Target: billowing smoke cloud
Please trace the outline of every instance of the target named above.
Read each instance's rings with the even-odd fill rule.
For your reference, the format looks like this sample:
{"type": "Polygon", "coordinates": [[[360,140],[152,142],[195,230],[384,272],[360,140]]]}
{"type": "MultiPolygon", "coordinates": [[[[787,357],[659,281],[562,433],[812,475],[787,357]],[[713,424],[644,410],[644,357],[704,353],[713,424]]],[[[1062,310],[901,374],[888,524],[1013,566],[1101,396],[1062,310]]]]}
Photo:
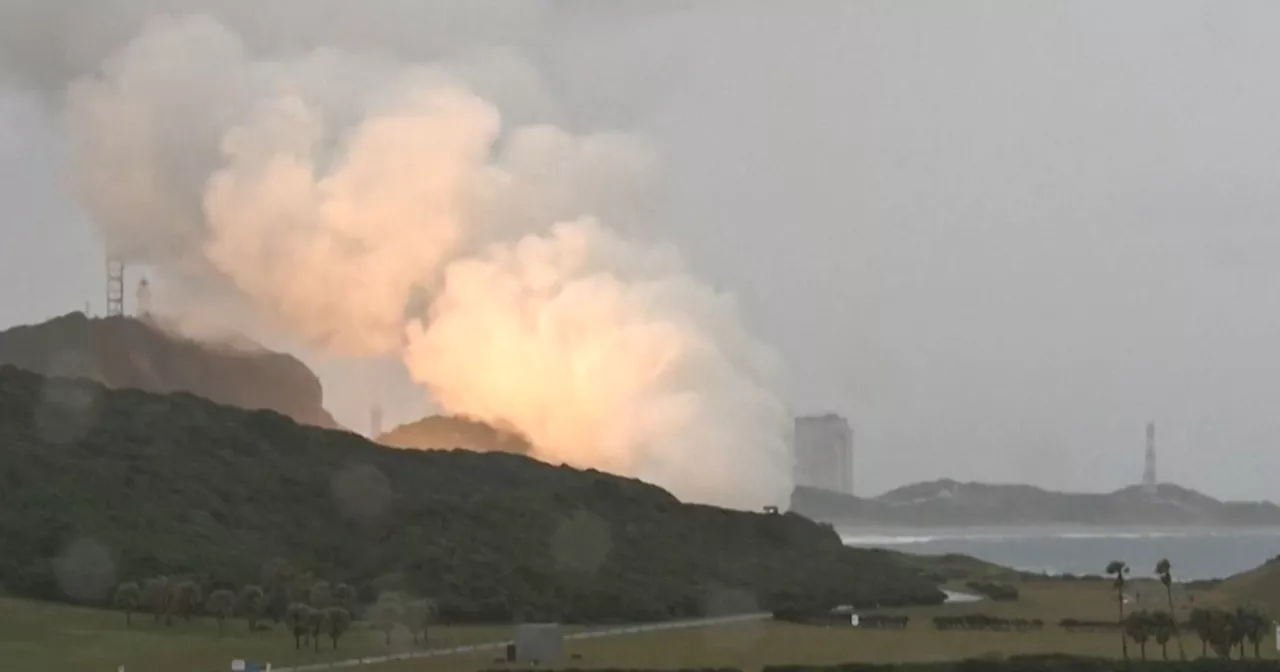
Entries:
{"type": "Polygon", "coordinates": [[[640,141],[618,134],[573,135],[549,125],[508,126],[494,101],[529,102],[529,73],[502,59],[498,71],[471,63],[413,64],[330,49],[291,59],[256,59],[238,36],[211,18],[155,20],[96,75],[75,82],[68,97],[80,190],[113,251],[134,263],[147,264],[211,300],[209,304],[314,348],[341,355],[401,356],[412,375],[444,410],[513,428],[526,435],[542,459],[609,470],[657,482],[684,499],[747,507],[784,503],[791,487],[785,409],[772,390],[770,353],[742,329],[731,300],[690,275],[675,250],[625,236],[609,223],[634,219],[651,186],[655,163],[640,141]]]}

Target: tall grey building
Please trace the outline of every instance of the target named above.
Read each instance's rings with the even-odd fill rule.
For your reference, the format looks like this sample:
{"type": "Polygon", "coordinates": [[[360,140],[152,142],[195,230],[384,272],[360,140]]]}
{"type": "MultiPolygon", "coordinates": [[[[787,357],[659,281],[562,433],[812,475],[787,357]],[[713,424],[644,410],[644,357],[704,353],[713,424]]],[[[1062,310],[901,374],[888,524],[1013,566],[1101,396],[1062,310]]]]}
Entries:
{"type": "Polygon", "coordinates": [[[853,433],[847,419],[835,414],[795,418],[793,441],[795,457],[793,477],[796,485],[816,488],[853,495],[853,433]]]}

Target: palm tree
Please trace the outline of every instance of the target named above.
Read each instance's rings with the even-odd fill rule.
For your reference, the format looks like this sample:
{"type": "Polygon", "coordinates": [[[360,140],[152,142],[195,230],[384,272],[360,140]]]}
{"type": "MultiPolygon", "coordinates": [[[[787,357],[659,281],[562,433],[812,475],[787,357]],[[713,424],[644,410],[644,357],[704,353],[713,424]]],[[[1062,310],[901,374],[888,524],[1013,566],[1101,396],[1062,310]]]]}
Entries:
{"type": "Polygon", "coordinates": [[[141,601],[141,591],[137,583],[124,583],[118,587],[114,597],[114,605],[125,612],[126,616],[126,625],[130,627],[132,613],[137,610],[141,601]]]}
{"type": "MultiPolygon", "coordinates": [[[[1256,607],[1238,608],[1237,615],[1237,620],[1240,624],[1243,638],[1248,640],[1253,646],[1255,658],[1260,658],[1260,642],[1265,639],[1269,628],[1270,620],[1266,613],[1256,607]]],[[[1241,646],[1241,656],[1244,657],[1243,640],[1241,646]]]]}
{"type": "Polygon", "coordinates": [[[1242,660],[1245,656],[1245,648],[1246,634],[1248,630],[1250,617],[1248,613],[1242,608],[1237,608],[1236,612],[1229,615],[1230,617],[1228,621],[1230,625],[1228,632],[1231,646],[1238,649],[1242,660]]]}
{"type": "Polygon", "coordinates": [[[217,620],[220,635],[223,633],[225,620],[234,616],[234,610],[236,602],[236,598],[233,592],[224,588],[211,592],[205,606],[205,611],[217,620]]]}
{"type": "Polygon", "coordinates": [[[1196,608],[1191,611],[1188,621],[1196,633],[1202,644],[1202,657],[1207,656],[1207,651],[1208,645],[1213,637],[1213,618],[1210,611],[1203,608],[1196,608]]]}
{"type": "Polygon", "coordinates": [[[1161,646],[1163,659],[1168,660],[1167,644],[1174,635],[1176,631],[1176,624],[1175,619],[1165,612],[1156,612],[1150,616],[1150,627],[1158,644],[1161,646]]]}
{"type": "Polygon", "coordinates": [[[250,632],[256,630],[257,622],[262,616],[268,605],[267,595],[261,587],[253,585],[248,585],[241,590],[238,601],[238,611],[246,618],[250,632]]]}
{"type": "Polygon", "coordinates": [[[1106,574],[1114,576],[1114,580],[1113,584],[1117,591],[1117,598],[1119,614],[1118,618],[1118,622],[1122,627],[1122,631],[1121,636],[1123,657],[1128,660],[1127,643],[1127,638],[1123,631],[1123,627],[1125,619],[1124,614],[1124,596],[1125,576],[1130,570],[1123,561],[1115,560],[1109,563],[1106,568],[1106,574]]]}
{"type": "Polygon", "coordinates": [[[1147,611],[1131,612],[1122,622],[1122,633],[1136,642],[1140,647],[1142,660],[1146,661],[1145,650],[1145,645],[1149,639],[1152,632],[1152,620],[1147,611]]]}
{"type": "Polygon", "coordinates": [[[328,633],[333,645],[333,649],[336,651],[339,639],[351,625],[351,617],[349,612],[342,608],[338,607],[332,607],[326,610],[325,619],[328,626],[328,633]]]}
{"type": "Polygon", "coordinates": [[[303,638],[308,635],[311,622],[311,606],[301,603],[294,603],[289,606],[286,611],[286,618],[291,631],[295,639],[295,649],[300,649],[303,638]]]}
{"type": "Polygon", "coordinates": [[[1172,617],[1173,629],[1173,636],[1177,638],[1180,660],[1186,660],[1186,656],[1185,652],[1178,628],[1178,622],[1172,596],[1172,585],[1171,564],[1167,558],[1159,561],[1154,571],[1159,577],[1166,590],[1169,612],[1172,617]]]}
{"type": "Polygon", "coordinates": [[[1235,634],[1239,628],[1235,621],[1235,614],[1221,610],[1215,609],[1210,612],[1210,629],[1211,633],[1210,644],[1214,651],[1221,657],[1230,658],[1235,642],[1235,634]]]}

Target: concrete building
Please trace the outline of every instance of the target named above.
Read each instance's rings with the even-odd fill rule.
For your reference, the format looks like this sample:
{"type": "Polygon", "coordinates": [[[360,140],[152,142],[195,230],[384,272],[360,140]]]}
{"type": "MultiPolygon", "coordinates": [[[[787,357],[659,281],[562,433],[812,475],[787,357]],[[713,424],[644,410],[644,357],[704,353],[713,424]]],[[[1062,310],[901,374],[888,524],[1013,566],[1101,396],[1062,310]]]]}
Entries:
{"type": "Polygon", "coordinates": [[[835,413],[816,416],[796,417],[792,439],[795,457],[793,477],[796,485],[817,488],[847,494],[853,494],[853,432],[847,420],[835,413]]]}

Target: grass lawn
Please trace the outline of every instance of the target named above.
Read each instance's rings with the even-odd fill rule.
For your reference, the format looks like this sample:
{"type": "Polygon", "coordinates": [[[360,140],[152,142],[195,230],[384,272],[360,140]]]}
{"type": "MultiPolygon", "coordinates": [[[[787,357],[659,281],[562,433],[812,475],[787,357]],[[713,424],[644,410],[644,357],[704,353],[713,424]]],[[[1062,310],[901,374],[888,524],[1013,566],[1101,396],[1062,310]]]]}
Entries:
{"type": "MultiPolygon", "coordinates": [[[[178,620],[171,628],[155,624],[147,614],[134,615],[133,626],[126,628],[123,615],[118,613],[0,598],[0,656],[4,669],[58,672],[116,671],[118,665],[125,665],[128,672],[167,672],[227,670],[233,658],[247,658],[280,666],[415,650],[407,632],[394,632],[391,646],[386,646],[383,634],[360,622],[339,640],[339,650],[332,652],[329,640],[321,640],[321,652],[295,651],[293,639],[281,625],[267,631],[249,633],[243,620],[228,621],[221,636],[214,621],[196,620],[189,624],[178,620]]],[[[430,640],[433,648],[508,639],[511,635],[510,627],[433,627],[430,640]]]]}
{"type": "MultiPolygon", "coordinates": [[[[566,652],[576,657],[567,665],[584,668],[734,667],[750,671],[767,664],[920,661],[1052,652],[1099,656],[1120,656],[1119,635],[1108,633],[1071,633],[1056,627],[1061,618],[1112,620],[1116,617],[1116,596],[1109,582],[1034,581],[1020,584],[1020,601],[1005,603],[982,602],[896,610],[911,617],[909,628],[898,631],[796,625],[771,621],[566,641],[566,652]],[[969,613],[1044,620],[1046,627],[1039,633],[938,631],[932,625],[933,616],[969,613]]],[[[154,624],[147,614],[135,616],[133,628],[126,628],[122,614],[0,598],[0,657],[6,669],[69,672],[100,672],[124,664],[129,672],[201,672],[227,669],[232,658],[247,658],[283,666],[414,650],[406,632],[396,632],[390,647],[384,645],[382,634],[359,622],[343,637],[335,653],[323,641],[320,653],[294,651],[292,638],[279,626],[264,632],[249,633],[243,621],[229,621],[222,636],[213,621],[180,622],[169,628],[154,624]]],[[[504,666],[494,660],[497,650],[388,664],[367,668],[381,672],[437,671],[464,672],[504,666]]],[[[510,627],[439,627],[432,630],[432,649],[510,639],[510,627]]],[[[1167,605],[1162,586],[1145,583],[1131,586],[1138,599],[1125,608],[1163,609],[1167,605]]],[[[1225,605],[1226,595],[1207,591],[1193,595],[1175,592],[1175,602],[1183,616],[1194,603],[1225,605]]],[[[1182,633],[1187,654],[1197,656],[1201,646],[1193,633],[1182,633]]],[[[1274,641],[1263,643],[1263,657],[1277,658],[1274,641]]],[[[1153,642],[1147,646],[1148,657],[1160,658],[1160,647],[1153,642]]],[[[1169,652],[1176,657],[1177,645],[1171,642],[1169,652]]]]}
{"type": "MultiPolygon", "coordinates": [[[[1060,619],[1111,620],[1116,619],[1116,596],[1110,582],[1061,582],[1045,581],[1020,584],[1020,601],[1005,603],[982,602],[895,610],[912,618],[907,630],[861,630],[848,627],[800,626],[775,621],[568,642],[567,650],[582,657],[571,664],[585,668],[734,667],[750,671],[771,664],[831,664],[845,662],[920,662],[978,657],[1056,652],[1092,656],[1121,656],[1120,635],[1109,633],[1069,632],[1056,627],[1060,619]],[[938,631],[932,625],[933,616],[979,613],[1008,618],[1042,619],[1047,626],[1039,633],[938,631]]],[[[1134,583],[1135,600],[1126,605],[1126,609],[1168,609],[1164,589],[1156,583],[1134,583]]],[[[1193,633],[1183,632],[1183,644],[1189,656],[1196,657],[1201,645],[1193,633]]],[[[1175,605],[1181,613],[1190,610],[1188,595],[1175,592],[1175,605]]],[[[1196,602],[1215,603],[1222,597],[1213,593],[1196,594],[1196,602]]],[[[1262,643],[1263,658],[1277,658],[1274,642],[1262,643]]],[[[1152,641],[1147,646],[1147,658],[1161,658],[1161,648],[1152,641]]],[[[1178,657],[1176,642],[1169,642],[1169,657],[1178,657]]],[[[1139,648],[1130,641],[1130,653],[1138,658],[1139,648]]]]}

